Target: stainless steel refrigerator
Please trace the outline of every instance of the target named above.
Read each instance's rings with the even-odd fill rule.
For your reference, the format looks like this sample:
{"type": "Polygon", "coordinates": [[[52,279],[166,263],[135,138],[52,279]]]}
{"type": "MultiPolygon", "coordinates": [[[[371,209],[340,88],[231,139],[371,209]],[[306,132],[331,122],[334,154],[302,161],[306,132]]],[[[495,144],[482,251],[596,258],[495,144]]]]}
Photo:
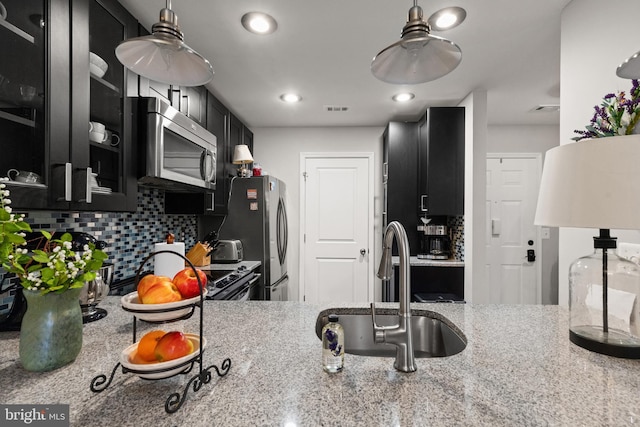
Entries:
{"type": "Polygon", "coordinates": [[[219,230],[219,239],[236,239],[242,242],[245,260],[258,260],[262,262],[262,275],[256,298],[267,300],[287,300],[287,287],[288,281],[286,260],[288,237],[288,230],[286,206],[286,188],[285,183],[272,176],[261,176],[248,178],[234,178],[231,184],[228,207],[228,213],[219,230]]]}

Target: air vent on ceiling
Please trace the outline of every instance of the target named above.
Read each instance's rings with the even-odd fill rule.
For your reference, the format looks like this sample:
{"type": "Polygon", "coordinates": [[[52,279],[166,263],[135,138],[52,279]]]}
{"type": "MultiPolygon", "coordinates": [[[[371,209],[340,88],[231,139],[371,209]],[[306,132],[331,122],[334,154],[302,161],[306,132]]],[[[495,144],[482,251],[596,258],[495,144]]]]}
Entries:
{"type": "Polygon", "coordinates": [[[540,105],[535,107],[530,111],[535,112],[557,112],[561,109],[559,105],[540,105]]]}
{"type": "Polygon", "coordinates": [[[324,107],[325,111],[330,112],[345,112],[349,110],[349,107],[347,106],[329,105],[325,105],[324,107]]]}

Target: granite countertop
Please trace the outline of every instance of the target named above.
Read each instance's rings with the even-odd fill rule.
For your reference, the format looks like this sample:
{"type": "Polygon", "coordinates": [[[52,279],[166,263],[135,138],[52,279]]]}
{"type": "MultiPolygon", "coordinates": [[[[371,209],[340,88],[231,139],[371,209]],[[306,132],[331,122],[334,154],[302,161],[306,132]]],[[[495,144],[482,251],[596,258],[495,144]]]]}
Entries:
{"type": "MultiPolygon", "coordinates": [[[[213,380],[195,393],[191,388],[182,409],[171,415],[164,412],[164,402],[172,392],[182,392],[191,375],[150,382],[118,370],[111,386],[101,393],[89,391],[90,380],[99,374],[109,374],[132,339],[132,317],[120,308],[119,297],[108,297],[99,306],[108,310],[108,317],[85,325],[83,349],[75,362],[51,373],[32,373],[22,370],[18,358],[19,332],[0,332],[0,386],[3,404],[70,404],[71,425],[86,426],[306,426],[384,426],[399,425],[462,426],[502,426],[637,425],[640,421],[640,361],[619,359],[593,353],[571,344],[568,338],[568,311],[563,307],[454,304],[412,304],[413,309],[435,310],[458,326],[468,341],[465,351],[447,358],[417,359],[418,371],[408,374],[394,371],[393,359],[345,355],[345,371],[332,375],[324,373],[320,364],[321,344],[315,333],[315,318],[324,308],[346,306],[342,304],[315,305],[297,302],[245,301],[205,301],[203,332],[209,343],[204,355],[204,365],[221,364],[224,358],[232,358],[231,371],[222,379],[213,372],[213,380]]],[[[199,312],[189,320],[163,325],[166,330],[198,331],[199,312]]],[[[138,322],[138,337],[155,326],[138,322]]],[[[384,308],[395,304],[378,304],[384,308]]]]}
{"type": "MultiPolygon", "coordinates": [[[[418,258],[417,256],[411,256],[409,262],[411,266],[420,266],[443,267],[464,267],[465,264],[464,261],[459,261],[454,259],[440,260],[418,258]]],[[[392,256],[392,265],[399,265],[399,256],[392,256]]]]}

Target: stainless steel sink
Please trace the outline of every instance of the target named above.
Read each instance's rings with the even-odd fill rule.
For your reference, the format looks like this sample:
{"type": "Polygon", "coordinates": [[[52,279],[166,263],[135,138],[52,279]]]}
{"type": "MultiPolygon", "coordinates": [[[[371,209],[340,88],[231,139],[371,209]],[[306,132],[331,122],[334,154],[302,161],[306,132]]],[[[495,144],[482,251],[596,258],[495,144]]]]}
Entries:
{"type": "MultiPolygon", "coordinates": [[[[447,319],[437,313],[426,310],[412,310],[413,344],[415,358],[443,357],[452,356],[464,350],[468,341],[463,333],[447,319]]],[[[343,326],[345,333],[345,352],[356,355],[379,357],[396,357],[396,349],[394,345],[383,343],[379,344],[374,342],[372,321],[370,308],[336,308],[322,311],[318,316],[316,322],[316,334],[321,340],[321,332],[323,327],[328,321],[329,314],[336,313],[339,317],[339,323],[343,326]]],[[[376,308],[376,319],[378,324],[382,326],[396,325],[398,320],[397,309],[376,308]]]]}

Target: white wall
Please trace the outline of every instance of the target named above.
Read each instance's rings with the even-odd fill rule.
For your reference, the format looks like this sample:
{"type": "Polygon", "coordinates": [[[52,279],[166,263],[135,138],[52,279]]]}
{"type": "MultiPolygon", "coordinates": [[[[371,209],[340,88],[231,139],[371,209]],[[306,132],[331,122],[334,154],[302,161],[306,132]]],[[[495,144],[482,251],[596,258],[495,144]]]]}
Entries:
{"type": "MultiPolygon", "coordinates": [[[[559,144],[559,125],[490,125],[488,129],[487,146],[487,153],[542,153],[544,162],[544,153],[559,144]]],[[[541,250],[542,254],[538,259],[541,264],[542,304],[557,304],[558,300],[558,228],[550,228],[550,238],[542,240],[541,250]]],[[[556,113],[538,113],[542,114],[558,114],[556,113]]]]}
{"type": "MultiPolygon", "coordinates": [[[[576,129],[583,129],[593,115],[593,106],[600,104],[605,94],[622,90],[628,91],[631,86],[630,80],[618,78],[615,73],[617,65],[640,49],[640,39],[638,35],[638,16],[640,16],[640,0],[617,0],[604,5],[602,1],[594,0],[574,0],[563,10],[561,24],[561,95],[560,144],[570,143],[576,129]]],[[[568,269],[571,262],[575,259],[593,252],[593,244],[592,237],[597,234],[596,230],[561,228],[559,235],[559,304],[568,305],[568,269]]],[[[612,230],[612,235],[618,237],[618,241],[640,243],[640,232],[612,230]]]]}
{"type": "MultiPolygon", "coordinates": [[[[252,129],[254,134],[254,145],[253,156],[256,162],[260,163],[264,171],[281,179],[287,184],[287,204],[289,223],[289,243],[287,267],[290,279],[288,300],[299,300],[299,268],[300,194],[301,172],[299,168],[301,152],[374,152],[374,192],[375,196],[374,209],[374,244],[371,268],[376,269],[379,261],[381,245],[382,176],[382,135],[384,127],[337,127],[335,128],[260,128],[252,129]]],[[[381,283],[376,277],[376,299],[380,300],[381,283]]]]}

